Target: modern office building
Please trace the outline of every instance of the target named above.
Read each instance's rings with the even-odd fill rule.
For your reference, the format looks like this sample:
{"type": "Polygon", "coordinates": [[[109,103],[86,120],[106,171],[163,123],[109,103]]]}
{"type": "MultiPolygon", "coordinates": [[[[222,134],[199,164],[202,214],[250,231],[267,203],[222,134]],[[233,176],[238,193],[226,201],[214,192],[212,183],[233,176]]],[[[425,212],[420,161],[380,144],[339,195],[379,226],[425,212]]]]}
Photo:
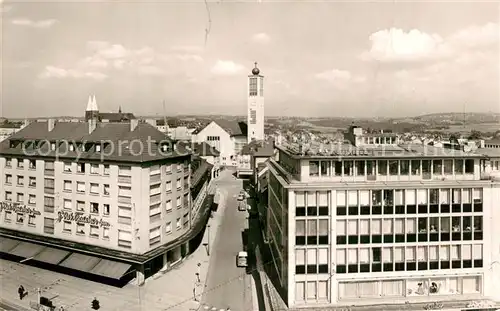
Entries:
{"type": "Polygon", "coordinates": [[[490,178],[482,178],[480,162],[483,155],[423,145],[398,145],[391,135],[365,136],[361,128],[351,127],[344,143],[337,145],[324,145],[284,144],[278,147],[278,159],[269,159],[268,172],[267,238],[272,251],[275,268],[279,277],[278,284],[283,298],[289,307],[401,304],[407,309],[416,302],[474,299],[500,299],[500,207],[500,182],[490,178]]]}
{"type": "MultiPolygon", "coordinates": [[[[208,216],[208,209],[198,207],[198,213],[192,213],[191,190],[196,188],[196,197],[201,188],[191,184],[191,154],[173,143],[152,125],[133,120],[129,123],[100,123],[93,114],[87,122],[69,123],[50,121],[32,123],[0,144],[0,252],[3,256],[63,271],[112,283],[121,283],[135,277],[140,285],[149,276],[161,269],[167,269],[182,260],[190,251],[190,241],[203,232],[208,216]]],[[[207,183],[203,173],[198,173],[197,182],[207,183]]],[[[206,172],[209,178],[211,168],[205,165],[206,172]]]]}

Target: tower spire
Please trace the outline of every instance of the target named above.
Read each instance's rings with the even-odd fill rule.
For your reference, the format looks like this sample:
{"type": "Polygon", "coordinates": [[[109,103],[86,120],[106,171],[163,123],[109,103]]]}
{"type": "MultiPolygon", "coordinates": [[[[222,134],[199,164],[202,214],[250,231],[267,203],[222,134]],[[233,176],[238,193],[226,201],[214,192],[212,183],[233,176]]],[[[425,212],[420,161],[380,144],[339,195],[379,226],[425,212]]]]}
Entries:
{"type": "Polygon", "coordinates": [[[96,100],[96,96],[94,95],[93,94],[92,105],[92,110],[95,111],[99,111],[96,100]]]}
{"type": "Polygon", "coordinates": [[[92,97],[93,96],[89,95],[88,102],[87,106],[86,111],[92,111],[92,97]]]}

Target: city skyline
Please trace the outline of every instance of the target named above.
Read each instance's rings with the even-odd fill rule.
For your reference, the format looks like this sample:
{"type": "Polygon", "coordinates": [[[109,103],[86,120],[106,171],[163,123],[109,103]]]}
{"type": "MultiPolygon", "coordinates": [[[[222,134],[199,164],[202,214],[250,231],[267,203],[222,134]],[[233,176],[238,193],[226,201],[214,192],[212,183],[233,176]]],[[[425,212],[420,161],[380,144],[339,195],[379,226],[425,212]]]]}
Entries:
{"type": "Polygon", "coordinates": [[[162,101],[166,102],[166,115],[189,114],[222,114],[245,115],[247,78],[256,60],[265,78],[266,115],[307,116],[401,117],[440,112],[500,112],[498,96],[499,49],[498,3],[317,3],[267,2],[258,3],[198,2],[180,4],[167,1],[160,3],[107,3],[97,2],[11,3],[7,1],[2,4],[3,47],[2,56],[2,117],[29,117],[57,115],[83,115],[88,95],[96,94],[100,111],[117,111],[120,105],[123,111],[143,115],[163,114],[162,101]]]}

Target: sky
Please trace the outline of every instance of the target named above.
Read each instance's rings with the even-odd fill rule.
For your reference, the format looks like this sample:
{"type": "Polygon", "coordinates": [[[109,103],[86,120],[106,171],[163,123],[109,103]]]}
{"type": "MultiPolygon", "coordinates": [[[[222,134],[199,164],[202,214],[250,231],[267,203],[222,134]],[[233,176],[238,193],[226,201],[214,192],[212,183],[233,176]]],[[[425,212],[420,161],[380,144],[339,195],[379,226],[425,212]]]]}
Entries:
{"type": "Polygon", "coordinates": [[[83,116],[89,95],[95,95],[100,111],[113,112],[119,109],[139,115],[218,114],[246,115],[247,79],[256,61],[265,79],[265,112],[266,116],[347,117],[399,117],[444,112],[500,112],[500,51],[499,4],[494,2],[406,1],[368,2],[251,0],[240,2],[226,0],[214,1],[95,1],[11,2],[3,0],[1,12],[2,39],[1,116],[15,118],[61,115],[83,116]]]}

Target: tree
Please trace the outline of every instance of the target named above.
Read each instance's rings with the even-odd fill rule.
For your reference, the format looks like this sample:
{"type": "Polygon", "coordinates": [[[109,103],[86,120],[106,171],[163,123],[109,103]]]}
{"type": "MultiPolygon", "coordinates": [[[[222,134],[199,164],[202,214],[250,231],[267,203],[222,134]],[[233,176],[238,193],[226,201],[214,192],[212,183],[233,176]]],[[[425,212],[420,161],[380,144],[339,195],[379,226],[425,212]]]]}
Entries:
{"type": "Polygon", "coordinates": [[[482,133],[476,130],[472,130],[470,135],[468,139],[473,140],[477,140],[482,138],[482,133]]]}

